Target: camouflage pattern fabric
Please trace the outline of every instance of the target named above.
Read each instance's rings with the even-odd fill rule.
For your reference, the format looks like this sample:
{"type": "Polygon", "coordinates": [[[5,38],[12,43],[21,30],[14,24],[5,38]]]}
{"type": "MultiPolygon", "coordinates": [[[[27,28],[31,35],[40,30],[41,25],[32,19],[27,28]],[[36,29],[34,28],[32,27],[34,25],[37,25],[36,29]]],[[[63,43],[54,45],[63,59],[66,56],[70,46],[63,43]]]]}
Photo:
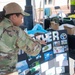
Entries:
{"type": "Polygon", "coordinates": [[[15,68],[17,60],[17,54],[19,49],[20,51],[20,49],[25,51],[28,55],[35,56],[38,54],[39,54],[40,50],[41,50],[41,46],[39,42],[35,40],[35,41],[22,30],[18,27],[13,25],[10,21],[9,19],[5,18],[0,24],[0,75],[6,75],[6,73],[10,73],[16,71],[15,68]]]}

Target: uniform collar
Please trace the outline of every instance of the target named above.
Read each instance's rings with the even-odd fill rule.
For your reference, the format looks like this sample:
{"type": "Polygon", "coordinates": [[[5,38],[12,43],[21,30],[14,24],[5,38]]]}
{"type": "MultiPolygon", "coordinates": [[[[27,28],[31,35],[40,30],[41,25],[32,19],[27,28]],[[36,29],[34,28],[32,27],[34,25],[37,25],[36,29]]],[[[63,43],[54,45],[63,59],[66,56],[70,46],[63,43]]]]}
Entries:
{"type": "Polygon", "coordinates": [[[6,18],[4,18],[4,22],[9,23],[7,25],[9,26],[7,27],[12,26],[13,26],[13,24],[10,19],[6,18]]]}

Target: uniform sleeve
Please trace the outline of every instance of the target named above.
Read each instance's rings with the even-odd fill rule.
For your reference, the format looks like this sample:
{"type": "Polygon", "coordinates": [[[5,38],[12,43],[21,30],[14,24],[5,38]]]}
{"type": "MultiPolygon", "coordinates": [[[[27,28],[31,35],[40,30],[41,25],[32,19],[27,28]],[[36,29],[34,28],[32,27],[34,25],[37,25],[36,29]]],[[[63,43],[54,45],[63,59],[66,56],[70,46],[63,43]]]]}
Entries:
{"type": "Polygon", "coordinates": [[[34,56],[38,55],[41,50],[41,44],[36,40],[34,40],[27,34],[22,30],[20,28],[19,32],[19,36],[17,40],[16,44],[18,48],[25,51],[25,53],[27,53],[29,55],[34,56]]]}

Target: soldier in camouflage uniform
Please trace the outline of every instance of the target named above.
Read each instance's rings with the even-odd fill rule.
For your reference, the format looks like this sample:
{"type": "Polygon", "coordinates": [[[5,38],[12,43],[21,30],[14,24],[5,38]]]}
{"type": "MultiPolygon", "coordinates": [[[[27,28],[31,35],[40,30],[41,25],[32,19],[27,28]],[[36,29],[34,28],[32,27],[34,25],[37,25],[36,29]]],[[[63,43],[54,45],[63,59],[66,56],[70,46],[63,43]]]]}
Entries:
{"type": "Polygon", "coordinates": [[[7,75],[16,71],[15,68],[15,67],[17,60],[17,56],[18,50],[21,50],[19,49],[23,50],[28,54],[32,56],[34,56],[38,54],[39,54],[39,53],[41,49],[41,44],[44,44],[44,42],[39,43],[38,41],[34,40],[27,35],[24,31],[19,28],[19,25],[23,24],[22,23],[23,15],[28,16],[29,16],[29,14],[25,12],[24,13],[22,9],[17,3],[11,2],[13,3],[10,3],[5,6],[4,7],[4,8],[1,14],[2,14],[0,18],[1,19],[0,22],[1,20],[0,25],[0,75],[7,75]]]}

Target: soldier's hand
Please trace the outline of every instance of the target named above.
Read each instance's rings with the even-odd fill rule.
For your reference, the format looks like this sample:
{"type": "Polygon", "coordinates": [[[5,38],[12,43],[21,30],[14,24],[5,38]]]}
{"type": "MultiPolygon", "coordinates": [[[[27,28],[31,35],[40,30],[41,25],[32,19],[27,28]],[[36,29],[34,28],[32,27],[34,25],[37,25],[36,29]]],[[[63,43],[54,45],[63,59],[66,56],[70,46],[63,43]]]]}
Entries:
{"type": "Polygon", "coordinates": [[[40,44],[46,45],[46,42],[42,40],[40,40],[40,44]]]}

